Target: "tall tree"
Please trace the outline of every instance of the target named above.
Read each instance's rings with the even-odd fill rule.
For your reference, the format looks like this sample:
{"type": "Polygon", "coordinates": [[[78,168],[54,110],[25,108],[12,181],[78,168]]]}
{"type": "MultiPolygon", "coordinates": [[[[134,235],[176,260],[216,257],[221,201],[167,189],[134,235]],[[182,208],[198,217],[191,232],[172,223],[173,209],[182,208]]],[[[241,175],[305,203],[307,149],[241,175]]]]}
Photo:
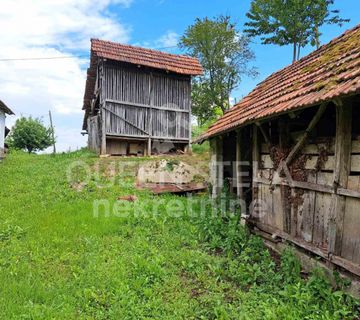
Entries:
{"type": "Polygon", "coordinates": [[[193,84],[192,98],[193,102],[193,114],[197,117],[200,124],[202,124],[225,112],[229,107],[230,94],[239,84],[243,75],[255,76],[256,70],[249,66],[249,62],[254,59],[254,55],[249,46],[249,42],[248,38],[240,33],[236,24],[232,22],[230,16],[220,16],[213,19],[206,18],[202,19],[197,19],[193,25],[189,26],[184,35],[180,40],[179,46],[193,56],[198,58],[204,70],[204,74],[194,79],[193,84]]]}
{"type": "Polygon", "coordinates": [[[263,44],[274,44],[282,46],[292,44],[293,46],[293,62],[300,58],[300,49],[308,44],[319,47],[321,43],[319,39],[321,34],[319,30],[324,24],[335,24],[340,26],[344,23],[350,21],[347,19],[342,19],[339,15],[339,11],[329,8],[334,4],[334,0],[252,0],[250,11],[246,14],[249,20],[245,25],[246,26],[245,33],[251,37],[260,36],[263,44]]]}
{"type": "Polygon", "coordinates": [[[31,117],[28,118],[22,117],[16,121],[15,125],[12,129],[7,141],[10,146],[11,147],[16,149],[25,150],[29,153],[40,151],[44,150],[50,146],[54,143],[53,133],[51,128],[45,127],[40,119],[35,119],[31,117]]]}

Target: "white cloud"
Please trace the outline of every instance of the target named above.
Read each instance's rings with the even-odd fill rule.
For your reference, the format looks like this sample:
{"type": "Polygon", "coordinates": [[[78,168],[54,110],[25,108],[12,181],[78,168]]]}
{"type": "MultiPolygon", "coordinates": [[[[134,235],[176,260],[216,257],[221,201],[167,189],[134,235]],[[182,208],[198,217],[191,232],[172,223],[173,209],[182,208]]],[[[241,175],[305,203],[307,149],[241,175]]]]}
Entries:
{"type": "Polygon", "coordinates": [[[108,12],[109,5],[117,5],[125,8],[131,6],[132,0],[36,0],[1,0],[0,27],[1,48],[0,59],[9,58],[23,58],[66,57],[74,55],[74,57],[52,60],[0,61],[0,98],[18,114],[39,116],[44,115],[51,109],[55,116],[60,115],[63,122],[71,122],[74,127],[59,126],[57,134],[59,138],[59,145],[63,145],[65,141],[73,146],[76,139],[65,139],[66,135],[60,130],[79,134],[82,126],[82,104],[88,59],[75,57],[80,55],[88,54],[91,37],[107,39],[122,42],[129,42],[130,28],[120,23],[117,17],[108,12]]]}
{"type": "Polygon", "coordinates": [[[162,47],[172,47],[177,46],[177,45],[179,41],[179,36],[176,32],[170,31],[168,31],[156,41],[157,46],[162,47]]]}
{"type": "Polygon", "coordinates": [[[176,51],[180,36],[175,32],[169,30],[161,36],[155,40],[151,41],[145,41],[133,43],[133,45],[146,48],[155,49],[159,49],[163,51],[168,52],[176,51]]]}

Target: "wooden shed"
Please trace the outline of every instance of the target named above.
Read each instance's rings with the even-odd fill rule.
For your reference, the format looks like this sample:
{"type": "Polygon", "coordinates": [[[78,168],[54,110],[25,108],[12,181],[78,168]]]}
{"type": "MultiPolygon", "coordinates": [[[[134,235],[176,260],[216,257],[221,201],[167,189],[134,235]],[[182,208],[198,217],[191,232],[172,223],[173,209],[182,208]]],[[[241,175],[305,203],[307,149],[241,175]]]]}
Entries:
{"type": "Polygon", "coordinates": [[[89,148],[101,154],[124,155],[128,154],[139,155],[164,152],[174,149],[184,149],[190,145],[191,135],[191,77],[203,73],[198,60],[194,58],[100,40],[91,39],[91,49],[90,66],[87,73],[87,77],[83,108],[85,113],[83,128],[89,136],[88,140],[89,148]]]}
{"type": "Polygon", "coordinates": [[[5,124],[6,115],[12,115],[14,114],[10,108],[8,107],[0,100],[0,159],[4,157],[5,153],[5,138],[8,132],[6,127],[5,124]]]}
{"type": "Polygon", "coordinates": [[[251,228],[270,243],[288,241],[301,251],[319,258],[324,264],[355,276],[360,277],[360,24],[299,61],[273,74],[256,86],[252,92],[220,118],[199,140],[210,140],[212,152],[212,179],[214,197],[220,193],[225,181],[229,181],[230,189],[246,202],[247,212],[242,212],[251,228]]]}

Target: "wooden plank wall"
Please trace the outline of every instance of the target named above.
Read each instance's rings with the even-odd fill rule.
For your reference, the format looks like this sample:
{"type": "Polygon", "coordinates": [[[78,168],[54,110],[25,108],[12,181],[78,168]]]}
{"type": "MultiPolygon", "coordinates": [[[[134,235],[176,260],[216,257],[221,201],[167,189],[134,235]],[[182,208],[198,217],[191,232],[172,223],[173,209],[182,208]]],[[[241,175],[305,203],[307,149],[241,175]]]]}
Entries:
{"type": "MultiPolygon", "coordinates": [[[[291,208],[293,213],[291,224],[291,234],[296,238],[304,241],[326,252],[329,242],[329,223],[332,201],[332,194],[330,193],[299,189],[294,188],[296,200],[292,199],[291,208]]],[[[266,144],[262,144],[260,150],[261,164],[258,173],[258,178],[268,181],[268,183],[258,183],[259,187],[258,198],[266,207],[268,214],[258,217],[259,222],[285,232],[284,223],[284,215],[281,198],[280,186],[272,183],[278,179],[280,179],[274,169],[274,165],[271,159],[269,149],[266,144]]],[[[344,223],[342,233],[342,246],[340,256],[345,259],[354,263],[360,263],[360,199],[355,197],[346,197],[346,207],[344,215],[344,223]]],[[[322,143],[306,145],[301,153],[309,155],[305,165],[307,176],[307,182],[328,186],[333,189],[335,159],[334,158],[334,140],[328,148],[328,155],[320,170],[316,167],[318,162],[319,150],[326,146],[322,143]]],[[[360,140],[352,140],[351,165],[351,172],[349,179],[347,189],[360,192],[360,140]]]]}
{"type": "Polygon", "coordinates": [[[100,134],[99,130],[100,122],[99,116],[88,117],[88,144],[89,149],[95,152],[99,153],[100,149],[100,134]]]}
{"type": "Polygon", "coordinates": [[[163,73],[155,73],[143,68],[109,65],[105,64],[102,86],[102,100],[105,106],[106,130],[106,134],[131,136],[140,138],[149,136],[157,138],[190,140],[190,120],[191,98],[191,86],[190,77],[184,76],[179,76],[163,73]]]}

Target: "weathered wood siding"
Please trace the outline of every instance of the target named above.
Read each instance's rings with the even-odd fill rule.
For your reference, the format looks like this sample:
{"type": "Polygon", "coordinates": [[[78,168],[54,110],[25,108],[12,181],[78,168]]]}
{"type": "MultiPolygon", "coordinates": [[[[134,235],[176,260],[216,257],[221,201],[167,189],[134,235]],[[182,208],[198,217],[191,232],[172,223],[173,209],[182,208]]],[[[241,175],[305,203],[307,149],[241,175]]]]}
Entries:
{"type": "MultiPolygon", "coordinates": [[[[294,188],[295,194],[295,198],[290,200],[293,215],[291,223],[291,230],[286,230],[284,226],[284,216],[279,185],[273,182],[281,180],[274,169],[274,165],[271,159],[268,148],[264,143],[261,147],[261,167],[258,172],[258,177],[263,183],[260,182],[258,196],[258,200],[261,200],[266,210],[267,214],[259,217],[260,222],[277,228],[282,231],[292,233],[294,236],[326,251],[329,243],[329,214],[331,210],[332,200],[332,193],[334,177],[334,146],[332,145],[329,152],[330,152],[320,171],[316,171],[316,166],[319,155],[319,150],[322,145],[311,144],[304,147],[303,154],[309,155],[305,165],[306,170],[307,182],[328,187],[328,192],[317,192],[313,190],[308,190],[300,188],[294,188]]],[[[348,196],[346,199],[346,208],[344,214],[343,238],[342,243],[341,257],[356,263],[360,263],[360,198],[348,196]]],[[[347,188],[350,190],[360,193],[360,167],[359,169],[360,157],[359,153],[360,147],[360,140],[352,140],[351,172],[347,188]]]]}
{"type": "Polygon", "coordinates": [[[170,74],[153,72],[144,68],[139,68],[123,65],[105,64],[101,73],[101,81],[98,82],[101,87],[101,97],[102,105],[105,110],[105,118],[106,134],[114,136],[127,136],[131,137],[144,138],[148,137],[175,140],[189,141],[190,137],[190,131],[191,87],[190,77],[170,74]]]}
{"type": "Polygon", "coordinates": [[[94,116],[88,118],[88,145],[89,149],[95,152],[99,153],[100,151],[100,116],[94,116]]]}
{"type": "MultiPolygon", "coordinates": [[[[360,114],[354,107],[357,100],[350,98],[329,105],[317,124],[310,131],[309,124],[313,124],[321,108],[304,111],[297,116],[284,116],[266,122],[253,124],[237,130],[238,137],[248,132],[253,132],[246,142],[238,138],[232,141],[238,162],[246,159],[240,156],[250,149],[252,153],[252,186],[242,186],[240,190],[236,190],[238,196],[247,201],[246,219],[255,232],[262,235],[266,239],[276,243],[279,238],[290,242],[310,253],[319,257],[329,265],[343,268],[360,277],[360,131],[357,118],[360,114]],[[288,121],[287,128],[288,142],[281,132],[281,122],[288,121]],[[252,194],[251,202],[246,200],[244,194],[252,194]],[[287,162],[290,154],[294,154],[292,161],[287,162]],[[293,132],[289,128],[299,129],[293,132]],[[286,142],[281,147],[282,139],[286,142]],[[294,151],[298,145],[298,151],[294,151]]],[[[238,165],[234,156],[230,157],[225,147],[219,146],[219,142],[230,137],[231,132],[210,139],[211,152],[213,195],[220,195],[222,175],[226,170],[216,165],[218,161],[232,162],[236,170],[238,165]]],[[[232,185],[241,185],[243,177],[236,172],[231,178],[237,181],[232,185]]]]}

